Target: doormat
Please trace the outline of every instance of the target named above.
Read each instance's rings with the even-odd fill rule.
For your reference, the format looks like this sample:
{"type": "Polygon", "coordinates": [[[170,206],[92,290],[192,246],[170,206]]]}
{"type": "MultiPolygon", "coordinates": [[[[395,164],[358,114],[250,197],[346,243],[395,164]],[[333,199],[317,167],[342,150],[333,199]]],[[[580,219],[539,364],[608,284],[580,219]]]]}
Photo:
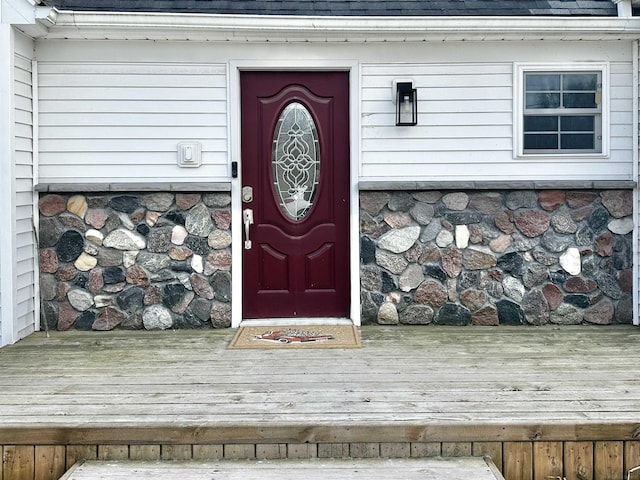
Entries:
{"type": "Polygon", "coordinates": [[[360,332],[357,327],[350,325],[310,325],[308,326],[245,326],[238,329],[228,348],[243,349],[265,349],[284,348],[288,349],[305,348],[361,348],[360,332]]]}

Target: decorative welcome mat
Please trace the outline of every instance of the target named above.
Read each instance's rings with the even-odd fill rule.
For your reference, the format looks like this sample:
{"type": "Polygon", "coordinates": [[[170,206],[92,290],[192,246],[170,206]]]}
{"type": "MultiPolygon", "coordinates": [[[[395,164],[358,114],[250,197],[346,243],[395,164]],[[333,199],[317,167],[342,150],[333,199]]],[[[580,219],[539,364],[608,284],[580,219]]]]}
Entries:
{"type": "Polygon", "coordinates": [[[361,348],[360,332],[357,327],[350,325],[309,325],[307,326],[248,326],[240,327],[229,345],[229,348],[243,349],[304,348],[361,348]]]}

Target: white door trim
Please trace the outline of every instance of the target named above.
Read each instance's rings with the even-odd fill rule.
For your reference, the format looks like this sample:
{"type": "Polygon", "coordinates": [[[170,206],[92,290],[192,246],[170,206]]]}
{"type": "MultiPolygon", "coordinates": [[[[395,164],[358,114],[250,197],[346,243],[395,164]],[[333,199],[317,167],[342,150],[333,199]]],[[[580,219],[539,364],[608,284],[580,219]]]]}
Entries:
{"type": "Polygon", "coordinates": [[[238,162],[238,177],[231,180],[232,236],[232,328],[239,327],[242,321],[242,257],[243,231],[242,227],[240,191],[242,185],[241,170],[241,142],[240,127],[241,123],[240,110],[240,72],[244,70],[263,70],[267,71],[280,70],[349,71],[350,147],[350,224],[349,228],[350,242],[350,320],[358,327],[361,323],[360,313],[359,262],[359,207],[358,184],[361,148],[360,133],[360,80],[361,76],[359,63],[354,60],[319,61],[315,60],[284,61],[242,60],[229,62],[227,75],[228,83],[228,131],[230,157],[229,162],[229,171],[233,160],[238,162]]]}

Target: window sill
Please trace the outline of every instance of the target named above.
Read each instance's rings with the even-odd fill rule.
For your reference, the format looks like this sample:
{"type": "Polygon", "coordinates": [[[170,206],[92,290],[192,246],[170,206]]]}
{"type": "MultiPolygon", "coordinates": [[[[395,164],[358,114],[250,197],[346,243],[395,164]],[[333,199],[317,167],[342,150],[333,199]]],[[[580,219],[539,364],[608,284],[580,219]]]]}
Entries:
{"type": "Polygon", "coordinates": [[[554,161],[571,159],[584,160],[601,160],[610,158],[609,154],[603,153],[517,153],[513,158],[517,160],[527,159],[546,160],[554,161]]]}

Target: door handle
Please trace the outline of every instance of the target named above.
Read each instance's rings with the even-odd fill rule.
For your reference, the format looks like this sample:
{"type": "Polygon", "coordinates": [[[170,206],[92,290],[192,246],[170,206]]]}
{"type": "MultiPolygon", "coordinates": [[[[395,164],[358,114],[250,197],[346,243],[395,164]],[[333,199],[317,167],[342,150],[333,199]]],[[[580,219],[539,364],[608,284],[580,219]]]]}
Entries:
{"type": "Polygon", "coordinates": [[[250,239],[250,225],[254,224],[253,214],[253,210],[248,208],[243,210],[243,220],[245,233],[245,237],[244,248],[247,249],[252,249],[252,243],[250,239]]]}

